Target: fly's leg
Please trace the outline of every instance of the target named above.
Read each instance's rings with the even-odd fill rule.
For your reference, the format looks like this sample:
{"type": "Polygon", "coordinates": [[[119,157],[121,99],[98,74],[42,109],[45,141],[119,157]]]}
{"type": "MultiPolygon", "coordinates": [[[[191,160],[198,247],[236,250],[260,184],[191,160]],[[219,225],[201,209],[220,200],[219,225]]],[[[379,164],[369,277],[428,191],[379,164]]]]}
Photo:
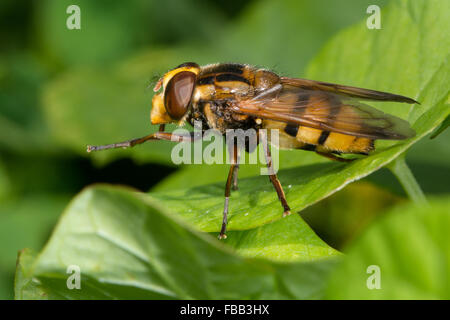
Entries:
{"type": "Polygon", "coordinates": [[[236,158],[235,165],[233,171],[233,179],[232,190],[238,190],[238,176],[240,157],[240,151],[236,148],[234,148],[234,150],[236,154],[236,158]]]}
{"type": "MultiPolygon", "coordinates": [[[[127,148],[132,147],[136,145],[144,143],[151,140],[164,140],[178,142],[184,141],[187,142],[193,142],[197,140],[202,138],[202,135],[195,135],[192,133],[188,136],[174,134],[161,131],[139,138],[129,140],[122,142],[105,145],[96,146],[88,145],[87,148],[87,152],[97,151],[118,148],[127,148]]],[[[164,129],[164,127],[161,128],[164,129]]]]}
{"type": "Polygon", "coordinates": [[[220,233],[218,237],[219,241],[221,239],[226,239],[227,218],[229,205],[229,200],[232,181],[233,172],[236,165],[232,164],[229,171],[227,181],[225,187],[225,200],[224,205],[223,218],[222,225],[220,233]]]}
{"type": "Polygon", "coordinates": [[[227,218],[229,207],[229,199],[231,191],[232,184],[237,186],[237,179],[239,156],[239,151],[236,144],[232,144],[234,145],[229,145],[229,152],[231,155],[231,164],[228,175],[225,187],[225,197],[222,226],[220,233],[218,237],[220,239],[226,239],[227,218]]]}
{"type": "Polygon", "coordinates": [[[289,205],[288,204],[283,189],[279,180],[276,174],[273,170],[272,163],[272,159],[270,149],[267,142],[267,137],[263,131],[259,132],[264,150],[264,154],[266,159],[267,166],[269,173],[269,178],[273,185],[276,191],[284,211],[283,213],[283,217],[291,214],[289,205]]]}
{"type": "Polygon", "coordinates": [[[353,161],[357,159],[349,159],[343,158],[336,156],[331,153],[321,152],[316,151],[316,153],[331,160],[335,161],[348,163],[353,161]]]}

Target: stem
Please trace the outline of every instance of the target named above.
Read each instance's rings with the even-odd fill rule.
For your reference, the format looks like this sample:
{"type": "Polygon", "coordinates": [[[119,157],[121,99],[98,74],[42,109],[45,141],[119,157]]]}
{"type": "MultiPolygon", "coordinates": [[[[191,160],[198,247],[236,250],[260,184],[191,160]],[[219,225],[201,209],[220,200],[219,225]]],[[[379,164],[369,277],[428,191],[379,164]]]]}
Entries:
{"type": "Polygon", "coordinates": [[[425,196],[423,192],[410,169],[406,163],[405,159],[405,155],[404,153],[401,155],[390,164],[387,166],[396,177],[399,181],[402,186],[410,199],[417,203],[422,203],[427,201],[425,196]]]}

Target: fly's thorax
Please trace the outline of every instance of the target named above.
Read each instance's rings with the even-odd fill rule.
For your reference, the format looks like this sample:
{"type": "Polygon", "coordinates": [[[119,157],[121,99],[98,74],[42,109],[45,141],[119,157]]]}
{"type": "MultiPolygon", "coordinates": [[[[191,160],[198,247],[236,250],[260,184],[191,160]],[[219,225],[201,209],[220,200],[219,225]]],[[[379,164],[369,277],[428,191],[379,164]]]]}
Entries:
{"type": "Polygon", "coordinates": [[[238,64],[215,64],[202,67],[197,79],[196,88],[194,95],[194,99],[198,101],[202,100],[223,99],[232,98],[236,96],[243,96],[250,97],[259,92],[266,90],[279,83],[280,79],[278,75],[266,69],[257,69],[253,66],[238,64]]]}
{"type": "Polygon", "coordinates": [[[208,65],[202,68],[197,80],[195,93],[194,94],[194,101],[206,101],[230,99],[238,95],[249,95],[253,90],[252,81],[253,83],[253,75],[250,70],[249,66],[237,64],[217,64],[213,65],[208,65]]]}
{"type": "Polygon", "coordinates": [[[210,128],[216,129],[223,133],[228,129],[256,129],[261,125],[256,122],[254,118],[247,115],[236,113],[231,106],[239,100],[251,98],[256,94],[269,88],[280,82],[280,78],[274,73],[264,69],[258,69],[249,65],[235,64],[215,64],[202,67],[198,76],[192,99],[192,104],[188,121],[192,123],[194,121],[202,121],[210,128]]]}
{"type": "Polygon", "coordinates": [[[260,92],[271,88],[276,85],[280,83],[280,77],[276,74],[272,72],[265,69],[259,69],[254,72],[254,80],[253,85],[256,91],[260,92]]]}

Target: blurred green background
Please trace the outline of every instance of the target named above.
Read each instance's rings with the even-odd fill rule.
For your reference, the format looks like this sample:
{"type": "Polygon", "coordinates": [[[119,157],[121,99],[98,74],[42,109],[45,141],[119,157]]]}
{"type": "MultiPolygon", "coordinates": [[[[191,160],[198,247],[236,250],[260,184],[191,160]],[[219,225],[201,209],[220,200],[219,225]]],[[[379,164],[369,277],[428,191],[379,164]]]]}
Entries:
{"type": "MultiPolygon", "coordinates": [[[[203,64],[218,62],[237,62],[265,66],[287,76],[302,76],[307,63],[320,49],[329,38],[340,30],[366,18],[366,8],[371,4],[386,5],[389,1],[367,0],[338,1],[328,0],[304,1],[291,0],[273,1],[214,0],[156,1],[132,0],[125,4],[119,0],[75,1],[56,0],[48,1],[2,0],[0,6],[0,299],[13,298],[13,279],[17,250],[27,247],[38,250],[43,246],[59,216],[72,197],[86,186],[97,182],[120,183],[147,191],[184,168],[174,167],[170,162],[169,144],[164,142],[135,149],[90,155],[84,152],[86,144],[103,144],[145,135],[152,130],[149,121],[153,82],[167,70],[188,60],[203,64]],[[81,7],[81,30],[67,30],[66,25],[66,7],[75,3],[81,7]]],[[[387,169],[383,169],[368,177],[351,185],[329,198],[303,211],[302,215],[324,241],[340,250],[366,228],[378,213],[405,200],[406,196],[399,184],[387,169]]],[[[448,140],[450,136],[448,130],[434,140],[424,139],[409,151],[407,161],[426,195],[450,193],[450,170],[448,140]]]]}

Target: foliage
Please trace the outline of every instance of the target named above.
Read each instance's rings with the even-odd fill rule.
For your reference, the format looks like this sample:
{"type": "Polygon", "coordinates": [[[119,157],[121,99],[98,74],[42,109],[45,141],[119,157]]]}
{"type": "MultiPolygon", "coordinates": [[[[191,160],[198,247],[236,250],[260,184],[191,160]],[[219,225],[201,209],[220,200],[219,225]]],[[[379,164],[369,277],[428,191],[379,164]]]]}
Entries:
{"type": "MultiPolygon", "coordinates": [[[[103,186],[98,186],[82,192],[71,204],[62,217],[50,241],[31,266],[30,259],[19,258],[19,270],[24,269],[35,280],[31,281],[26,276],[16,281],[16,298],[35,299],[44,298],[135,299],[232,299],[315,298],[319,297],[321,287],[318,283],[330,268],[332,261],[324,261],[313,266],[309,263],[282,264],[254,258],[244,258],[234,254],[211,237],[197,232],[180,222],[177,217],[167,211],[158,203],[133,191],[103,186]],[[82,276],[82,290],[66,290],[66,267],[73,264],[79,265],[82,276]]],[[[301,260],[325,257],[335,254],[333,250],[327,248],[296,215],[286,220],[287,229],[280,222],[248,232],[244,235],[234,234],[235,246],[249,255],[262,257],[267,256],[292,260],[294,252],[301,260]],[[279,237],[272,236],[281,227],[285,234],[279,237]],[[303,238],[307,232],[310,239],[303,238]],[[245,238],[254,239],[248,242],[245,238]]]]}
{"type": "MultiPolygon", "coordinates": [[[[2,243],[0,258],[0,298],[11,297],[13,261],[18,248],[31,247],[20,252],[16,272],[15,299],[140,298],[271,298],[275,299],[356,298],[448,298],[449,252],[444,238],[450,226],[448,215],[448,163],[449,73],[450,32],[449,3],[444,0],[392,0],[382,11],[382,30],[367,30],[364,13],[369,4],[385,5],[386,1],[261,1],[252,2],[191,0],[187,1],[135,1],[124,9],[120,1],[79,1],[83,17],[82,30],[68,31],[65,27],[67,1],[45,1],[37,7],[21,1],[15,10],[11,1],[5,1],[0,8],[17,15],[27,8],[30,19],[21,24],[23,34],[4,35],[13,41],[3,41],[0,62],[0,220],[2,243]],[[288,76],[298,76],[403,94],[419,100],[421,104],[373,103],[375,107],[408,120],[418,134],[407,141],[377,141],[377,152],[348,164],[334,163],[308,151],[280,151],[280,178],[294,214],[281,220],[282,209],[267,177],[259,175],[260,165],[241,165],[239,190],[231,194],[228,240],[219,242],[215,239],[222,219],[224,179],[228,169],[226,165],[190,165],[175,169],[170,160],[171,143],[153,142],[136,148],[86,155],[85,144],[102,144],[142,136],[154,130],[148,122],[152,94],[151,87],[160,74],[185,61],[204,63],[232,61],[262,65],[288,76]],[[128,188],[96,185],[83,190],[65,210],[44,249],[40,251],[67,199],[92,182],[122,180],[91,178],[95,173],[122,162],[124,158],[152,166],[152,171],[175,172],[165,179],[148,181],[142,193],[128,188]],[[382,290],[368,290],[366,268],[373,263],[382,267],[382,290]],[[80,265],[82,274],[82,290],[67,290],[67,265],[80,265]],[[424,139],[434,132],[435,140],[424,139]],[[364,183],[351,183],[364,178],[364,183]]],[[[123,176],[139,167],[132,165],[117,168],[123,176]]]]}
{"type": "Polygon", "coordinates": [[[327,291],[327,297],[334,299],[449,299],[450,295],[449,279],[450,271],[450,249],[448,239],[448,227],[450,223],[450,197],[438,199],[430,199],[430,204],[423,204],[419,206],[411,204],[400,206],[387,213],[382,219],[372,226],[356,241],[346,251],[346,258],[342,260],[342,264],[333,272],[327,291]],[[370,265],[375,265],[380,268],[380,282],[381,288],[369,290],[365,285],[371,272],[365,272],[370,265]]]}

